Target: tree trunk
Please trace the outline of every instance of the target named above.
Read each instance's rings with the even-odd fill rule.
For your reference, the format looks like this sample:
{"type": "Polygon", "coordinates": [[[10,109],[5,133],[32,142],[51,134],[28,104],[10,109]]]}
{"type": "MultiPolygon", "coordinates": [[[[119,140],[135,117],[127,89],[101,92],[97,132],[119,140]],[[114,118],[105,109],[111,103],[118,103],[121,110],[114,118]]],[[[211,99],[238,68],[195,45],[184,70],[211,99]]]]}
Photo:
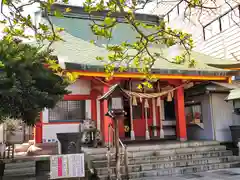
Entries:
{"type": "Polygon", "coordinates": [[[120,156],[119,141],[119,132],[118,121],[115,117],[114,119],[114,123],[115,133],[114,132],[115,136],[115,140],[116,156],[116,176],[117,180],[120,180],[121,179],[120,168],[120,156]]]}

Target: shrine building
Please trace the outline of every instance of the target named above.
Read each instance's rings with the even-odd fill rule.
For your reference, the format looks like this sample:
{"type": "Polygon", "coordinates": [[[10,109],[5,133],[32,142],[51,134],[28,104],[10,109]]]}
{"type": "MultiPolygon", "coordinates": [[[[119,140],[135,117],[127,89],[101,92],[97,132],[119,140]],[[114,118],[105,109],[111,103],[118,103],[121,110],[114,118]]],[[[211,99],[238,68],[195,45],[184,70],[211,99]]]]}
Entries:
{"type": "MultiPolygon", "coordinates": [[[[45,109],[41,114],[41,119],[36,126],[36,143],[57,142],[56,134],[66,132],[79,132],[79,125],[83,120],[88,119],[95,121],[96,127],[101,133],[104,142],[107,143],[111,140],[108,135],[109,132],[108,127],[112,122],[111,118],[105,116],[108,110],[108,106],[106,101],[99,102],[99,98],[108,91],[111,86],[118,84],[127,92],[130,98],[124,100],[124,109],[127,113],[123,121],[119,121],[119,130],[120,138],[124,140],[136,140],[141,139],[145,140],[154,139],[175,139],[183,141],[187,141],[187,129],[190,124],[186,120],[184,92],[188,88],[200,83],[209,81],[223,83],[231,83],[232,77],[237,73],[233,70],[227,70],[212,66],[209,64],[228,64],[227,60],[218,59],[196,52],[192,52],[192,56],[196,61],[196,66],[191,68],[187,64],[175,64],[170,62],[173,49],[161,49],[165,58],[158,58],[153,67],[152,72],[156,78],[152,83],[154,88],[148,88],[138,89],[138,84],[145,80],[145,76],[134,69],[130,69],[126,72],[120,73],[116,72],[110,80],[106,80],[107,75],[104,71],[104,64],[96,60],[96,56],[102,56],[106,57],[108,53],[103,46],[107,41],[99,39],[93,35],[89,25],[91,21],[82,8],[76,7],[71,7],[72,13],[65,13],[63,18],[51,17],[54,25],[65,28],[61,35],[65,41],[54,43],[53,48],[56,55],[61,66],[70,72],[76,72],[79,76],[76,82],[67,87],[72,93],[66,96],[58,103],[54,109],[45,109]],[[91,44],[89,40],[96,40],[96,44],[91,44]]],[[[117,44],[124,41],[133,42],[137,34],[124,22],[117,25],[113,32],[113,38],[110,44],[117,44]]],[[[159,17],[153,15],[139,14],[135,16],[140,20],[152,24],[159,22],[159,17]]],[[[195,125],[203,123],[200,117],[201,113],[194,118],[195,125]]],[[[103,16],[99,11],[98,14],[91,17],[101,21],[103,16]]],[[[56,5],[56,7],[64,11],[67,5],[56,5]]],[[[151,47],[152,51],[156,52],[160,51],[160,47],[151,47]]]]}

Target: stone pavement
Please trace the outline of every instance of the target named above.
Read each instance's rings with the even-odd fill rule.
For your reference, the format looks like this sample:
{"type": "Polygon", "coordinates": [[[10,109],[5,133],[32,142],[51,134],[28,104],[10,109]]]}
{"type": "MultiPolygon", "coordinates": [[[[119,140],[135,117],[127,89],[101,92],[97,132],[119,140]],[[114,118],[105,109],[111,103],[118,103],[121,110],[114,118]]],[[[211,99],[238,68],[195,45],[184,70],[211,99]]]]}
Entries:
{"type": "Polygon", "coordinates": [[[161,180],[240,180],[240,168],[235,168],[231,169],[223,169],[214,171],[204,172],[192,174],[188,174],[175,177],[162,177],[158,179],[161,180]]]}
{"type": "MultiPolygon", "coordinates": [[[[189,174],[178,176],[165,176],[152,178],[146,177],[146,179],[145,178],[141,178],[141,180],[236,180],[240,180],[240,168],[233,168],[231,169],[224,169],[213,171],[196,173],[194,174],[189,174]]],[[[32,176],[28,176],[22,177],[16,176],[14,177],[4,177],[3,180],[37,180],[40,179],[32,176]]],[[[40,178],[41,180],[45,180],[45,178],[40,178]]],[[[46,179],[48,179],[47,177],[46,179]]]]}

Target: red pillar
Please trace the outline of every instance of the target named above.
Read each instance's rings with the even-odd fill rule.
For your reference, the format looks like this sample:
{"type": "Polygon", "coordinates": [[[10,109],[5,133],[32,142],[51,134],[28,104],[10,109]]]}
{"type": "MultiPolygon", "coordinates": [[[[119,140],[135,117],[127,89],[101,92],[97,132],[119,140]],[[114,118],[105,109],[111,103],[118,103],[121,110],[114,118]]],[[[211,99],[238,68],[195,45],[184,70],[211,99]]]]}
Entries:
{"type": "Polygon", "coordinates": [[[176,121],[176,128],[177,138],[181,141],[186,141],[187,139],[186,122],[185,115],[184,98],[184,88],[182,87],[180,88],[178,88],[175,92],[175,103],[176,121]]]}
{"type": "MultiPolygon", "coordinates": [[[[101,127],[103,138],[105,145],[108,145],[109,142],[112,143],[112,139],[113,135],[112,130],[110,132],[111,134],[109,139],[108,135],[109,137],[108,132],[109,132],[108,128],[109,124],[112,124],[112,121],[110,117],[104,115],[108,112],[108,105],[107,100],[103,100],[105,101],[102,101],[100,107],[101,105],[101,116],[102,124],[101,122],[102,126],[101,127]]],[[[103,94],[107,92],[109,90],[109,86],[105,85],[103,87],[103,94]]]]}
{"type": "Polygon", "coordinates": [[[97,92],[94,90],[92,90],[91,93],[91,119],[95,121],[96,123],[97,121],[97,101],[96,103],[97,97],[97,92]]]}
{"type": "Polygon", "coordinates": [[[40,120],[36,123],[34,136],[35,140],[35,143],[42,143],[42,111],[40,114],[40,120]]]}

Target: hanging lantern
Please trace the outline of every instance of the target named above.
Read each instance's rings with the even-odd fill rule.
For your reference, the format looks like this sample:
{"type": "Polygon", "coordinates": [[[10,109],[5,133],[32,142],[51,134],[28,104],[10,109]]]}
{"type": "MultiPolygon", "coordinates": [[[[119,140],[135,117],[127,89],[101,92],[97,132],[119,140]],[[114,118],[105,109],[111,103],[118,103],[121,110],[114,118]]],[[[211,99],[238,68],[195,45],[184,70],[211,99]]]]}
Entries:
{"type": "Polygon", "coordinates": [[[157,100],[157,106],[160,107],[161,105],[161,97],[158,97],[157,100]]]}
{"type": "Polygon", "coordinates": [[[135,96],[133,96],[132,99],[132,104],[133,106],[137,106],[137,100],[135,96]]]}
{"type": "Polygon", "coordinates": [[[144,106],[144,108],[149,108],[149,104],[147,99],[145,99],[144,106]]]}
{"type": "Polygon", "coordinates": [[[160,130],[160,139],[164,139],[164,135],[165,137],[164,132],[163,128],[162,127],[160,130]]]}
{"type": "Polygon", "coordinates": [[[172,95],[170,91],[167,96],[167,101],[170,102],[172,101],[172,95]]]}

